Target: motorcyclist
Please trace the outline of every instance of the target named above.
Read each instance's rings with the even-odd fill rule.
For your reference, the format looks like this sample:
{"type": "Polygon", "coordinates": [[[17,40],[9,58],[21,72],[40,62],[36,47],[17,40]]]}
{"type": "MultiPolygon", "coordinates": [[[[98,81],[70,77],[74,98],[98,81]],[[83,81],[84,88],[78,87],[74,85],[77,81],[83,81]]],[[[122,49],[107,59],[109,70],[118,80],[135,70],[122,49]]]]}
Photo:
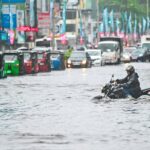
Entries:
{"type": "Polygon", "coordinates": [[[117,79],[116,81],[117,85],[118,83],[120,87],[123,87],[123,91],[126,96],[130,95],[135,98],[139,98],[137,97],[141,96],[142,91],[141,93],[140,83],[138,79],[139,77],[137,73],[135,71],[134,67],[131,65],[130,65],[126,67],[127,75],[125,78],[121,79],[117,79]]]}

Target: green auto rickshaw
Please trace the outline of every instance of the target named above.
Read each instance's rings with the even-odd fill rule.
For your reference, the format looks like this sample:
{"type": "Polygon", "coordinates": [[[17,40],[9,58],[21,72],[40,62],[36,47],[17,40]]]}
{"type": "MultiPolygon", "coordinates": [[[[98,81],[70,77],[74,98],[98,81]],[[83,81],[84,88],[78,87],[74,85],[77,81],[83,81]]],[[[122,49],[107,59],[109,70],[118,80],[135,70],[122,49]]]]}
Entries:
{"type": "Polygon", "coordinates": [[[0,79],[7,77],[6,72],[4,69],[4,57],[2,56],[4,56],[2,52],[0,52],[0,79]]]}
{"type": "Polygon", "coordinates": [[[23,75],[25,71],[24,70],[24,58],[22,53],[20,52],[15,51],[11,50],[12,51],[5,51],[4,54],[4,62],[5,60],[4,67],[5,72],[6,70],[7,75],[17,76],[19,75],[23,75]]]}

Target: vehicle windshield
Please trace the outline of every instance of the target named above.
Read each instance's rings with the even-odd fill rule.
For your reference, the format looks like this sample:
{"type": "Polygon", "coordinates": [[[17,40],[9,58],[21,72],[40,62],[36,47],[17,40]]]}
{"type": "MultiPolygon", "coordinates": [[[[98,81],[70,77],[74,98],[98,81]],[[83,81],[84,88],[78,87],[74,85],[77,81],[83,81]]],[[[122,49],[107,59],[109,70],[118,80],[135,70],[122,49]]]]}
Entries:
{"type": "Polygon", "coordinates": [[[150,49],[150,43],[143,43],[142,47],[145,48],[146,48],[150,49]]]}
{"type": "Polygon", "coordinates": [[[135,48],[124,48],[124,50],[122,51],[126,52],[131,53],[137,49],[135,48]]]}
{"type": "Polygon", "coordinates": [[[26,61],[30,60],[31,56],[30,58],[30,53],[24,53],[24,60],[26,61]]]}
{"type": "Polygon", "coordinates": [[[102,52],[112,52],[116,50],[117,44],[115,43],[100,43],[98,47],[98,48],[102,50],[102,52]]]}
{"type": "Polygon", "coordinates": [[[37,58],[39,59],[43,59],[43,54],[41,53],[42,54],[38,54],[37,58]]]}
{"type": "Polygon", "coordinates": [[[46,41],[42,40],[44,41],[36,41],[36,46],[39,47],[50,47],[50,41],[46,41]]]}
{"type": "Polygon", "coordinates": [[[100,51],[88,51],[88,54],[91,56],[97,56],[101,54],[100,51]]]}
{"type": "Polygon", "coordinates": [[[86,57],[86,53],[78,52],[73,52],[70,57],[71,58],[85,58],[86,57]]]}
{"type": "Polygon", "coordinates": [[[17,56],[18,55],[4,55],[4,60],[7,61],[16,61],[18,59],[17,56]]]}
{"type": "Polygon", "coordinates": [[[61,55],[57,54],[51,54],[51,57],[52,59],[57,58],[61,55]]]}
{"type": "Polygon", "coordinates": [[[143,54],[145,52],[144,49],[140,50],[139,49],[134,51],[133,50],[132,54],[135,55],[143,54]]]}

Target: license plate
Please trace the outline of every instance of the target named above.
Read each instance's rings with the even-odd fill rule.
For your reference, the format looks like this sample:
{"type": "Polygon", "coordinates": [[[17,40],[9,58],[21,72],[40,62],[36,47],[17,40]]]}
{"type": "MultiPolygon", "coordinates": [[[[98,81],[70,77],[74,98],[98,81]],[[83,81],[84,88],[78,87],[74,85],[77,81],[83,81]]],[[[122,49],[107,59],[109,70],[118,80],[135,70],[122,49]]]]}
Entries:
{"type": "Polygon", "coordinates": [[[74,62],[73,65],[80,65],[80,63],[78,62],[74,62]]]}

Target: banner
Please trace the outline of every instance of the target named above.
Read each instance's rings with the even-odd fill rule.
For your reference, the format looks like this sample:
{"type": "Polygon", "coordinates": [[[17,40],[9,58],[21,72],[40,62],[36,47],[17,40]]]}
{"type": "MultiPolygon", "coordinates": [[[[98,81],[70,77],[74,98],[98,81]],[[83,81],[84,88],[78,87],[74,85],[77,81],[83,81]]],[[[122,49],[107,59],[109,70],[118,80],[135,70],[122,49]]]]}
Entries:
{"type": "Polygon", "coordinates": [[[66,42],[65,31],[66,33],[66,4],[67,4],[66,0],[64,0],[63,5],[63,13],[62,11],[63,24],[62,23],[60,34],[63,34],[62,43],[63,44],[67,43],[66,42]]]}
{"type": "Polygon", "coordinates": [[[35,13],[35,0],[30,0],[30,8],[29,6],[30,14],[29,12],[30,16],[30,25],[31,27],[35,27],[35,20],[36,22],[35,13]]]}
{"type": "Polygon", "coordinates": [[[63,5],[63,10],[62,14],[63,22],[61,29],[61,32],[60,33],[62,34],[66,32],[66,4],[65,0],[64,0],[63,5]]]}
{"type": "MultiPolygon", "coordinates": [[[[24,12],[23,10],[17,10],[17,27],[25,26],[24,25],[24,21],[25,17],[24,12]]],[[[21,31],[17,31],[17,43],[22,44],[20,43],[25,43],[25,32],[21,31]]]]}
{"type": "Polygon", "coordinates": [[[53,14],[54,4],[54,0],[50,0],[50,30],[52,33],[53,29],[53,16],[54,12],[53,14]]]}
{"type": "Polygon", "coordinates": [[[143,16],[142,18],[142,34],[145,34],[146,28],[146,20],[143,16]]]}
{"type": "Polygon", "coordinates": [[[102,22],[99,27],[99,36],[102,37],[104,36],[104,26],[103,22],[102,22]]]}
{"type": "Polygon", "coordinates": [[[108,25],[108,9],[106,7],[103,11],[103,18],[104,28],[106,36],[108,36],[109,32],[108,25]]]}
{"type": "Polygon", "coordinates": [[[116,32],[117,36],[120,36],[120,29],[119,25],[120,23],[119,18],[116,18],[116,32]]]}
{"type": "Polygon", "coordinates": [[[110,25],[112,34],[114,34],[114,11],[112,10],[109,15],[110,21],[110,25]]]}
{"type": "Polygon", "coordinates": [[[137,39],[137,19],[135,14],[134,27],[134,31],[133,35],[135,42],[137,39]]]}
{"type": "Polygon", "coordinates": [[[2,8],[2,26],[3,28],[14,29],[16,28],[16,5],[3,5],[2,8]]]}
{"type": "Polygon", "coordinates": [[[147,32],[150,28],[150,18],[148,16],[147,19],[147,32]]]}
{"type": "Polygon", "coordinates": [[[132,19],[131,12],[128,19],[128,33],[132,34],[132,19]]]}

